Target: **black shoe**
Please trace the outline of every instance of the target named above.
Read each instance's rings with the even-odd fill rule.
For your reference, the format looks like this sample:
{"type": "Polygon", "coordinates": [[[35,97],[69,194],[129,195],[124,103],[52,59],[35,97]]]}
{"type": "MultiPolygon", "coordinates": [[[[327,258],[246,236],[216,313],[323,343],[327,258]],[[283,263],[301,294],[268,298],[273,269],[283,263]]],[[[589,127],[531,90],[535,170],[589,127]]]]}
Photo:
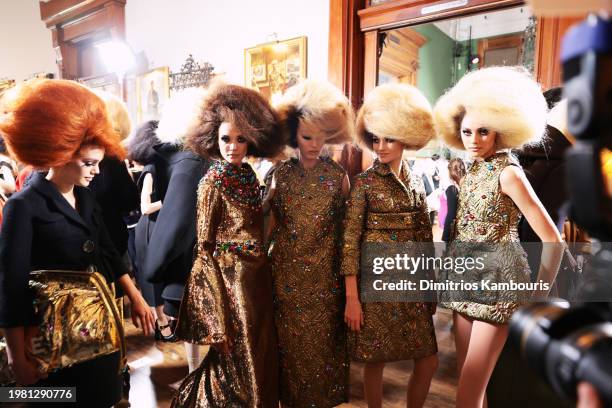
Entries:
{"type": "Polygon", "coordinates": [[[172,327],[168,324],[160,326],[157,320],[156,319],[155,326],[155,340],[157,341],[168,342],[176,342],[177,338],[174,332],[173,331],[170,335],[166,336],[162,334],[162,330],[172,327]]]}

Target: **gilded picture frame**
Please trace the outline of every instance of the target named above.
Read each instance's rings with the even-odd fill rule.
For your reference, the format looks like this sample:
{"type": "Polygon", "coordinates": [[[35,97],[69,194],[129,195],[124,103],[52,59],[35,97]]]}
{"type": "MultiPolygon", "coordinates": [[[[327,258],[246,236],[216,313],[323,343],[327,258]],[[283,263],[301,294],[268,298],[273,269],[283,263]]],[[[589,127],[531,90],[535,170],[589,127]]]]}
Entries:
{"type": "Polygon", "coordinates": [[[142,74],[136,77],[136,91],[137,119],[138,123],[149,120],[159,120],[162,108],[169,98],[170,94],[169,85],[169,68],[166,66],[153,69],[142,74]]]}
{"type": "Polygon", "coordinates": [[[259,91],[273,102],[278,98],[291,86],[303,79],[307,78],[307,37],[303,36],[280,41],[269,42],[245,49],[244,53],[245,63],[245,86],[259,91]]]}

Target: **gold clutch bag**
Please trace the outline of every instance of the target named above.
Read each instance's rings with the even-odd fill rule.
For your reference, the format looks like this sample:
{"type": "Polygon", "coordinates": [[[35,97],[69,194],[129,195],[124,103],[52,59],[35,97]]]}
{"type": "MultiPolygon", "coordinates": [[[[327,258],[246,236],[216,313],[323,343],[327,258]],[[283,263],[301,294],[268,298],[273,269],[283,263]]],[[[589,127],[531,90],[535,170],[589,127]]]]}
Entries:
{"type": "MultiPolygon", "coordinates": [[[[125,347],[121,313],[114,298],[114,294],[107,284],[103,276],[97,272],[59,271],[44,270],[31,272],[29,286],[34,298],[34,308],[40,319],[40,325],[24,329],[29,356],[38,362],[41,372],[47,373],[98,357],[119,351],[121,355],[121,366],[117,368],[119,372],[123,367],[125,356],[125,347]]],[[[0,385],[14,384],[14,377],[9,367],[5,340],[2,336],[0,340],[0,385]]]]}

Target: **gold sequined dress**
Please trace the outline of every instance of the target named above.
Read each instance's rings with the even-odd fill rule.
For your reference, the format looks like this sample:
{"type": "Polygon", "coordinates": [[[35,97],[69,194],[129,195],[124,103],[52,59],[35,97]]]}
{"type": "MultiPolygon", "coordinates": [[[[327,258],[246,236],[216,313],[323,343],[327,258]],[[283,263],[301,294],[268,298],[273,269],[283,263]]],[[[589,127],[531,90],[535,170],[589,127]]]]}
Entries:
{"type": "MultiPolygon", "coordinates": [[[[344,240],[341,270],[342,275],[360,275],[360,254],[362,242],[394,243],[409,242],[432,242],[432,234],[423,185],[419,178],[411,176],[407,162],[403,161],[399,177],[394,174],[387,165],[376,160],[370,168],[356,177],[347,206],[344,227],[344,240]]],[[[420,302],[362,302],[361,306],[364,314],[364,324],[359,332],[349,334],[349,346],[354,360],[365,362],[383,362],[422,358],[437,353],[437,346],[432,316],[427,304],[420,302]]]]}
{"type": "Polygon", "coordinates": [[[258,185],[255,173],[248,164],[237,167],[225,161],[215,161],[199,185],[197,214],[198,228],[197,254],[185,288],[180,310],[177,333],[182,340],[199,344],[213,344],[228,340],[232,343],[230,354],[223,354],[212,347],[199,367],[183,381],[173,401],[173,407],[278,407],[278,378],[277,343],[273,319],[271,279],[262,247],[263,219],[258,185]]]}
{"type": "Polygon", "coordinates": [[[322,158],[316,166],[306,170],[297,159],[290,159],[282,163],[275,172],[276,188],[272,201],[272,208],[276,222],[270,253],[274,284],[276,326],[279,339],[280,387],[281,402],[287,407],[332,407],[348,401],[349,370],[345,326],[343,319],[344,303],[343,283],[339,274],[339,245],[344,203],[342,183],[346,173],[340,166],[328,158],[322,158]]]}
{"type": "MultiPolygon", "coordinates": [[[[509,166],[518,164],[507,152],[500,152],[484,160],[473,162],[462,184],[458,199],[458,207],[450,250],[462,252],[469,248],[469,254],[472,258],[483,256],[487,259],[484,270],[470,273],[478,273],[477,277],[471,276],[469,282],[476,282],[482,279],[489,279],[494,282],[509,282],[526,283],[530,282],[530,273],[526,255],[519,243],[518,226],[522,214],[510,197],[501,192],[499,180],[502,171],[509,166]],[[488,245],[475,245],[481,243],[488,245]]],[[[475,319],[500,324],[508,323],[513,313],[521,304],[520,292],[499,293],[490,296],[502,296],[502,301],[487,301],[489,294],[483,291],[477,294],[467,292],[463,293],[459,292],[452,294],[464,298],[475,297],[480,302],[466,301],[444,302],[443,306],[475,319]]]]}

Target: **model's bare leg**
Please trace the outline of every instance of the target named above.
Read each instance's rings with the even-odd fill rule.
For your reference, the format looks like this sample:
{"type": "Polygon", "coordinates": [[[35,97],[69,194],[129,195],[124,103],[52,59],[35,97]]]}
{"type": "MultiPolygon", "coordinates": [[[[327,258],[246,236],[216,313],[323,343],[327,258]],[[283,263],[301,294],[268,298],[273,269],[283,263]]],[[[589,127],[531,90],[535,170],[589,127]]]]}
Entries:
{"type": "Polygon", "coordinates": [[[193,371],[199,366],[200,362],[200,349],[198,345],[189,343],[188,342],[184,342],[186,353],[186,357],[188,364],[190,374],[193,371]]]}
{"type": "Polygon", "coordinates": [[[415,360],[415,363],[413,372],[408,383],[407,398],[407,408],[420,408],[423,406],[430,388],[431,381],[438,366],[438,356],[436,354],[430,356],[415,360]]]}
{"type": "Polygon", "coordinates": [[[363,377],[365,398],[369,408],[382,408],[382,400],[383,386],[382,388],[383,372],[385,363],[366,363],[364,368],[363,377]]]}
{"type": "MultiPolygon", "coordinates": [[[[164,306],[160,305],[161,306],[155,306],[155,308],[154,308],[157,321],[159,325],[160,326],[164,326],[169,324],[169,323],[168,319],[163,310],[164,306]]],[[[161,334],[166,337],[171,335],[172,331],[170,327],[167,327],[161,330],[161,334]]]]}
{"type": "Polygon", "coordinates": [[[472,330],[467,354],[460,375],[457,396],[456,408],[480,408],[484,406],[486,389],[489,380],[501,352],[504,346],[508,333],[508,325],[498,325],[475,320],[472,324],[472,330]]]}
{"type": "Polygon", "coordinates": [[[460,376],[467,353],[472,329],[472,320],[456,312],[453,312],[453,329],[456,349],[457,363],[457,372],[460,376]]]}

